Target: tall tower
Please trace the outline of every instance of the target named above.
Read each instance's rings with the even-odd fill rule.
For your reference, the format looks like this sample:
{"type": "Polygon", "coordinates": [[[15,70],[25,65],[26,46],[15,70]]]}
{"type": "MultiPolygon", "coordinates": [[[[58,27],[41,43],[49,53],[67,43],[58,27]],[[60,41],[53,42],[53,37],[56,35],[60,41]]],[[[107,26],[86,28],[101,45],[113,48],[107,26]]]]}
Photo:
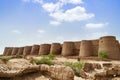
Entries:
{"type": "Polygon", "coordinates": [[[17,56],[23,55],[24,47],[20,47],[18,51],[17,56]]]}
{"type": "Polygon", "coordinates": [[[14,47],[12,50],[11,56],[12,54],[12,56],[17,54],[18,52],[19,47],[18,49],[18,47],[14,47]]]}
{"type": "Polygon", "coordinates": [[[74,55],[74,50],[75,46],[74,48],[74,42],[64,42],[63,44],[62,51],[62,55],[65,56],[70,56],[74,55]]]}
{"type": "Polygon", "coordinates": [[[93,51],[92,42],[89,40],[82,40],[81,42],[79,55],[81,57],[85,57],[92,56],[93,55],[93,51]]]}
{"type": "Polygon", "coordinates": [[[51,44],[41,44],[40,47],[39,51],[39,55],[48,55],[50,52],[51,44]]]}
{"type": "Polygon", "coordinates": [[[30,55],[30,54],[32,47],[33,46],[25,46],[23,51],[23,55],[26,56],[26,55],[30,55]]]}
{"type": "Polygon", "coordinates": [[[51,46],[50,53],[53,54],[57,54],[55,55],[61,54],[62,48],[62,47],[60,43],[52,43],[51,46]]]}
{"type": "Polygon", "coordinates": [[[120,52],[119,43],[116,39],[116,37],[112,36],[103,36],[105,37],[101,37],[99,41],[99,48],[98,53],[101,52],[107,52],[108,54],[108,58],[113,59],[120,59],[120,52]]]}
{"type": "Polygon", "coordinates": [[[39,53],[40,45],[33,45],[31,51],[30,55],[38,55],[39,53]]]}

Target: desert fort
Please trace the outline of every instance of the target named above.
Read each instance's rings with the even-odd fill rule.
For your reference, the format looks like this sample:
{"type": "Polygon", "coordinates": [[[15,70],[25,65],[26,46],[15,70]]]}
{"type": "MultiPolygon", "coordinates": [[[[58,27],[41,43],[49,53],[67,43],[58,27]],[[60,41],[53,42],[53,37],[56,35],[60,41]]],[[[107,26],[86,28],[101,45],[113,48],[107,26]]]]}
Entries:
{"type": "Polygon", "coordinates": [[[98,39],[94,40],[84,40],[75,42],[73,41],[65,41],[62,45],[61,43],[43,44],[35,44],[31,46],[15,47],[5,47],[4,51],[2,55],[0,55],[0,80],[120,80],[120,62],[119,64],[120,56],[120,44],[118,40],[117,40],[115,36],[103,36],[98,39]]]}
{"type": "Polygon", "coordinates": [[[86,57],[93,56],[97,57],[99,52],[107,52],[108,54],[108,58],[111,59],[119,60],[120,58],[120,46],[119,42],[116,38],[115,36],[105,36],[103,37],[98,38],[100,39],[92,40],[85,40],[74,42],[75,41],[71,42],[67,42],[67,41],[62,44],[60,43],[45,44],[29,46],[19,47],[5,47],[3,55],[8,56],[13,56],[26,55],[24,56],[31,55],[46,55],[51,53],[52,54],[66,56],[73,56],[86,57]]]}

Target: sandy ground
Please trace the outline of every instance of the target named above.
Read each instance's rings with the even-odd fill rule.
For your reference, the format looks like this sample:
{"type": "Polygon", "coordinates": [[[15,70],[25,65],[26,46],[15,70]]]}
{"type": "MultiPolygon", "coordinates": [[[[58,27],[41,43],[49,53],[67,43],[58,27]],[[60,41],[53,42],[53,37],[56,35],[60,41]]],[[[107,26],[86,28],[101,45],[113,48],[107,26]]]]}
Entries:
{"type": "MultiPolygon", "coordinates": [[[[28,62],[30,61],[23,59],[12,59],[10,60],[9,61],[7,64],[8,65],[14,69],[15,70],[16,69],[17,71],[17,69],[22,67],[22,68],[26,67],[30,65],[34,65],[28,62]]],[[[119,64],[120,64],[120,62],[118,61],[102,61],[88,60],[82,60],[82,62],[96,63],[102,64],[105,63],[119,64]]],[[[31,75],[32,76],[29,76],[25,77],[28,79],[23,79],[24,80],[33,80],[33,79],[29,79],[30,77],[33,76],[34,80],[50,80],[52,80],[42,75],[31,75]]],[[[55,57],[57,58],[53,61],[60,62],[62,63],[63,62],[77,62],[77,59],[69,59],[62,57],[55,57]]],[[[94,75],[97,71],[98,73],[103,71],[101,68],[100,70],[96,70],[93,72],[92,73],[92,74],[91,73],[87,75],[89,75],[94,75]]],[[[86,80],[88,79],[84,79],[80,77],[75,76],[74,79],[75,80],[86,80]]],[[[42,57],[33,57],[39,59],[42,57]]],[[[116,79],[116,80],[120,80],[120,79],[116,79]]],[[[29,56],[28,58],[30,58],[29,56]]],[[[89,78],[88,80],[90,80],[89,78]]]]}
{"type": "MultiPolygon", "coordinates": [[[[72,63],[77,62],[77,59],[70,59],[63,57],[56,57],[56,59],[54,61],[57,63],[72,62],[74,62],[72,63]]],[[[96,63],[102,64],[105,63],[117,63],[118,65],[119,61],[102,61],[88,60],[80,60],[83,62],[96,63]]],[[[99,72],[97,73],[104,71],[101,69],[99,70],[95,70],[94,73],[93,71],[91,75],[91,73],[87,75],[92,76],[97,72],[99,72]]],[[[88,79],[84,79],[80,77],[75,76],[74,79],[75,80],[86,80],[88,79]]],[[[39,59],[42,57],[33,57],[39,59]]],[[[89,78],[88,80],[90,80],[89,78]]]]}

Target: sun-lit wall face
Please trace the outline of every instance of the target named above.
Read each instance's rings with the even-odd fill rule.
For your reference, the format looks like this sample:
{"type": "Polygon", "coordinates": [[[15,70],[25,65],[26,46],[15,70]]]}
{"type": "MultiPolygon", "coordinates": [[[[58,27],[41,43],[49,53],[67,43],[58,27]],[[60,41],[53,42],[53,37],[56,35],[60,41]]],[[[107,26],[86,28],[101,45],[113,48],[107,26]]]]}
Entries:
{"type": "Polygon", "coordinates": [[[101,37],[99,41],[99,49],[98,53],[102,52],[106,52],[108,54],[108,58],[115,59],[120,59],[120,52],[119,43],[114,36],[104,36],[106,37],[101,37]]]}

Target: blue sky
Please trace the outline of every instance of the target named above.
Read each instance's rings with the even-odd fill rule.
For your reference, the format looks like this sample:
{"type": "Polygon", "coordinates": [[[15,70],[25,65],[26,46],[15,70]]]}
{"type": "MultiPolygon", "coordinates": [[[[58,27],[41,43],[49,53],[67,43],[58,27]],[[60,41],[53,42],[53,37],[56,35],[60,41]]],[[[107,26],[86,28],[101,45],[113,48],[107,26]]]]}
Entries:
{"type": "Polygon", "coordinates": [[[119,31],[120,30],[119,23],[120,15],[119,17],[120,11],[120,0],[0,0],[0,31],[1,29],[0,36],[0,52],[1,54],[5,46],[21,46],[37,44],[46,43],[58,42],[69,41],[77,41],[85,39],[96,39],[100,37],[101,36],[112,35],[116,36],[118,40],[120,40],[120,36],[119,31]]]}

